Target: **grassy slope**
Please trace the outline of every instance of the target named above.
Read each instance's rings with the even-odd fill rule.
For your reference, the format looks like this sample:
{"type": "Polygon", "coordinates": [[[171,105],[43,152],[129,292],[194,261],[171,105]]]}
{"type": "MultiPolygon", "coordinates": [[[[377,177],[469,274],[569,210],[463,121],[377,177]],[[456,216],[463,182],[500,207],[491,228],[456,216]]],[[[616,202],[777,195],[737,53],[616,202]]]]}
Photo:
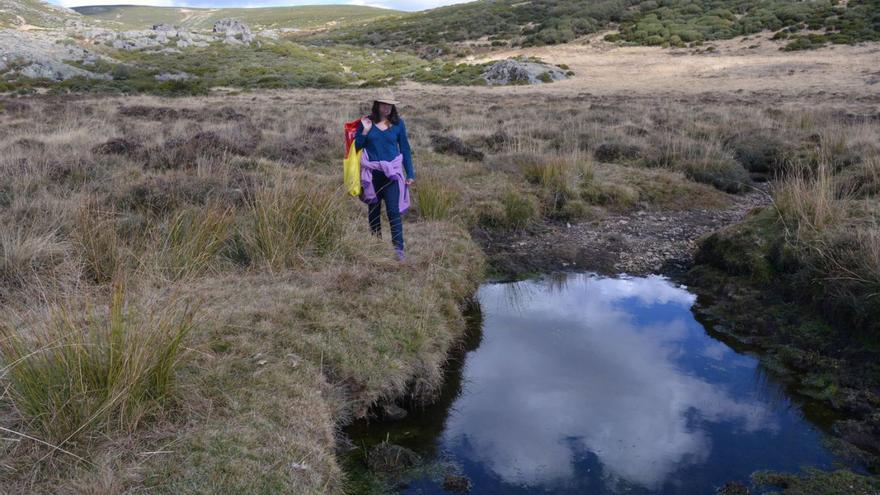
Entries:
{"type": "Polygon", "coordinates": [[[378,18],[389,15],[401,13],[391,10],[369,7],[341,5],[329,6],[307,6],[252,8],[225,8],[215,9],[116,5],[114,6],[90,6],[78,7],[74,9],[88,19],[98,21],[105,26],[121,29],[144,29],[158,23],[165,23],[195,29],[210,29],[217,20],[225,18],[236,18],[246,23],[253,29],[286,28],[306,29],[323,27],[330,23],[346,24],[352,22],[378,18]]]}
{"type": "Polygon", "coordinates": [[[38,0],[0,0],[0,28],[14,27],[21,24],[22,20],[28,24],[41,27],[55,27],[62,26],[65,20],[80,18],[77,14],[38,0]]]}
{"type": "Polygon", "coordinates": [[[585,34],[619,26],[621,31],[617,39],[637,44],[670,45],[716,39],[724,39],[765,30],[786,30],[782,37],[793,37],[791,48],[808,48],[826,43],[849,43],[880,39],[880,3],[876,0],[853,0],[845,6],[824,2],[803,2],[795,0],[771,0],[767,1],[671,0],[660,2],[652,0],[602,0],[587,2],[577,0],[489,1],[481,0],[422,12],[402,18],[387,18],[357,25],[346,26],[327,34],[318,35],[316,39],[394,47],[417,45],[431,52],[443,44],[484,39],[484,44],[527,46],[565,43],[585,34]],[[798,35],[804,29],[829,31],[810,37],[798,35]]]}

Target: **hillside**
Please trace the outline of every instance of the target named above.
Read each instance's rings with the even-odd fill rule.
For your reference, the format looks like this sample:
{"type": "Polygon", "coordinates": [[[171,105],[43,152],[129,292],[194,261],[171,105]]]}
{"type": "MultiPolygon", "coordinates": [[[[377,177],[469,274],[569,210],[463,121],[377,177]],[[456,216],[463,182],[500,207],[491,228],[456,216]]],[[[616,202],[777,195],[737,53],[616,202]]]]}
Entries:
{"type": "Polygon", "coordinates": [[[30,26],[45,27],[58,27],[63,25],[66,20],[80,18],[76,12],[37,0],[0,0],[0,28],[26,28],[30,26]]]}
{"type": "Polygon", "coordinates": [[[394,16],[355,25],[344,26],[314,37],[314,42],[340,42],[387,47],[413,47],[426,54],[444,54],[451,50],[464,55],[471,49],[504,46],[536,46],[566,43],[586,34],[609,28],[619,28],[620,32],[608,40],[641,45],[681,45],[756,33],[765,30],[778,31],[779,39],[789,39],[788,49],[809,48],[827,43],[849,43],[880,40],[880,0],[853,0],[848,2],[780,0],[666,0],[662,1],[648,0],[536,0],[525,2],[517,0],[481,0],[474,2],[429,10],[406,16],[394,16]],[[444,47],[445,43],[460,46],[444,47]]]}
{"type": "Polygon", "coordinates": [[[401,15],[398,11],[371,7],[339,5],[253,8],[196,8],[156,7],[126,5],[86,6],[73,8],[89,20],[95,21],[103,27],[117,29],[145,29],[155,24],[164,23],[192,29],[210,29],[217,20],[230,17],[238,19],[255,29],[311,29],[328,26],[342,25],[355,21],[375,19],[394,14],[401,15]]]}

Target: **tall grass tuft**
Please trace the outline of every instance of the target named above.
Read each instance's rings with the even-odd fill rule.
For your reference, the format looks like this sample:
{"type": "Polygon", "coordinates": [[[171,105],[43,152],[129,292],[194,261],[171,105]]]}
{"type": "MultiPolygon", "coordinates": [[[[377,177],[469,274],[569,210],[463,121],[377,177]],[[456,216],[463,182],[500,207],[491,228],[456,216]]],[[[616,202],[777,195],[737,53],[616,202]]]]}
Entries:
{"type": "Polygon", "coordinates": [[[231,210],[218,207],[209,207],[205,209],[184,209],[170,219],[167,230],[161,239],[158,252],[161,268],[170,279],[179,279],[204,274],[217,259],[231,237],[234,218],[231,210]]]}
{"type": "Polygon", "coordinates": [[[593,169],[591,162],[582,160],[576,155],[570,156],[560,156],[552,155],[530,162],[523,167],[523,173],[526,180],[541,187],[545,207],[551,212],[562,209],[568,200],[578,196],[579,185],[592,179],[593,169]]]}
{"type": "Polygon", "coordinates": [[[116,229],[114,213],[102,210],[95,200],[87,200],[74,217],[74,223],[71,235],[74,247],[79,256],[86,277],[96,283],[106,283],[112,280],[123,268],[125,261],[122,243],[116,229]]]}
{"type": "Polygon", "coordinates": [[[257,192],[252,202],[247,220],[242,227],[241,236],[245,244],[249,259],[258,263],[264,263],[273,270],[299,265],[307,254],[327,255],[338,248],[344,233],[345,225],[344,205],[339,191],[312,185],[294,185],[265,188],[257,192]]]}
{"type": "Polygon", "coordinates": [[[840,201],[841,197],[833,175],[832,167],[826,162],[822,160],[814,170],[809,166],[797,163],[792,165],[785,179],[779,182],[773,192],[773,203],[786,225],[787,230],[799,240],[809,240],[844,218],[846,214],[845,205],[840,201]]]}
{"type": "Polygon", "coordinates": [[[2,374],[12,404],[30,431],[57,445],[91,434],[133,430],[144,417],[160,408],[170,398],[175,370],[181,357],[182,342],[193,326],[194,308],[175,300],[158,307],[137,309],[127,301],[124,287],[118,283],[112,290],[108,311],[97,311],[93,308],[76,309],[70,304],[48,311],[35,327],[24,330],[4,324],[0,328],[0,359],[3,365],[2,374]]]}
{"type": "Polygon", "coordinates": [[[421,218],[428,220],[447,220],[453,217],[456,213],[455,209],[459,198],[459,193],[454,189],[440,179],[435,177],[430,177],[420,180],[416,186],[412,188],[412,193],[415,205],[421,218]]]}
{"type": "Polygon", "coordinates": [[[35,227],[27,228],[23,227],[13,228],[0,228],[0,295],[6,289],[20,287],[37,276],[50,271],[65,258],[67,251],[67,244],[61,241],[56,231],[41,232],[35,227]]]}

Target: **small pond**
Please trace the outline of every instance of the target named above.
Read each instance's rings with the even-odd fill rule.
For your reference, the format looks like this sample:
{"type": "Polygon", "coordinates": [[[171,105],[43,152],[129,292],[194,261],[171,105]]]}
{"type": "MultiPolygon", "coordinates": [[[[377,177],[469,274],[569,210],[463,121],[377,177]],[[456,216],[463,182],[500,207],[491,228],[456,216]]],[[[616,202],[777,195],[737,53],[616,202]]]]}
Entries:
{"type": "Polygon", "coordinates": [[[348,432],[362,447],[384,440],[409,448],[443,469],[426,469],[408,480],[402,494],[443,494],[443,472],[453,471],[467,477],[475,494],[709,494],[729,480],[747,483],[754,470],[796,471],[807,466],[830,468],[838,461],[823,443],[821,414],[802,400],[787,394],[785,384],[768,373],[754,356],[737,351],[709,334],[690,312],[697,296],[660,276],[609,278],[577,273],[512,283],[485,283],[478,292],[479,309],[470,316],[475,323],[456,366],[452,366],[440,401],[396,423],[355,424],[348,432]]]}

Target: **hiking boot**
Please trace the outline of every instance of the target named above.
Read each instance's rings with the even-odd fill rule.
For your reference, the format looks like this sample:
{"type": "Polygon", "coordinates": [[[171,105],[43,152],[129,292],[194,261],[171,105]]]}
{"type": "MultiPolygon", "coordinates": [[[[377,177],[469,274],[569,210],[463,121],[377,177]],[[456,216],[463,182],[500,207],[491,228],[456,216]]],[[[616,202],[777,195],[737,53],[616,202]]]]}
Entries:
{"type": "Polygon", "coordinates": [[[397,261],[402,262],[405,260],[405,255],[403,250],[401,249],[395,249],[395,256],[397,260],[397,261]]]}

